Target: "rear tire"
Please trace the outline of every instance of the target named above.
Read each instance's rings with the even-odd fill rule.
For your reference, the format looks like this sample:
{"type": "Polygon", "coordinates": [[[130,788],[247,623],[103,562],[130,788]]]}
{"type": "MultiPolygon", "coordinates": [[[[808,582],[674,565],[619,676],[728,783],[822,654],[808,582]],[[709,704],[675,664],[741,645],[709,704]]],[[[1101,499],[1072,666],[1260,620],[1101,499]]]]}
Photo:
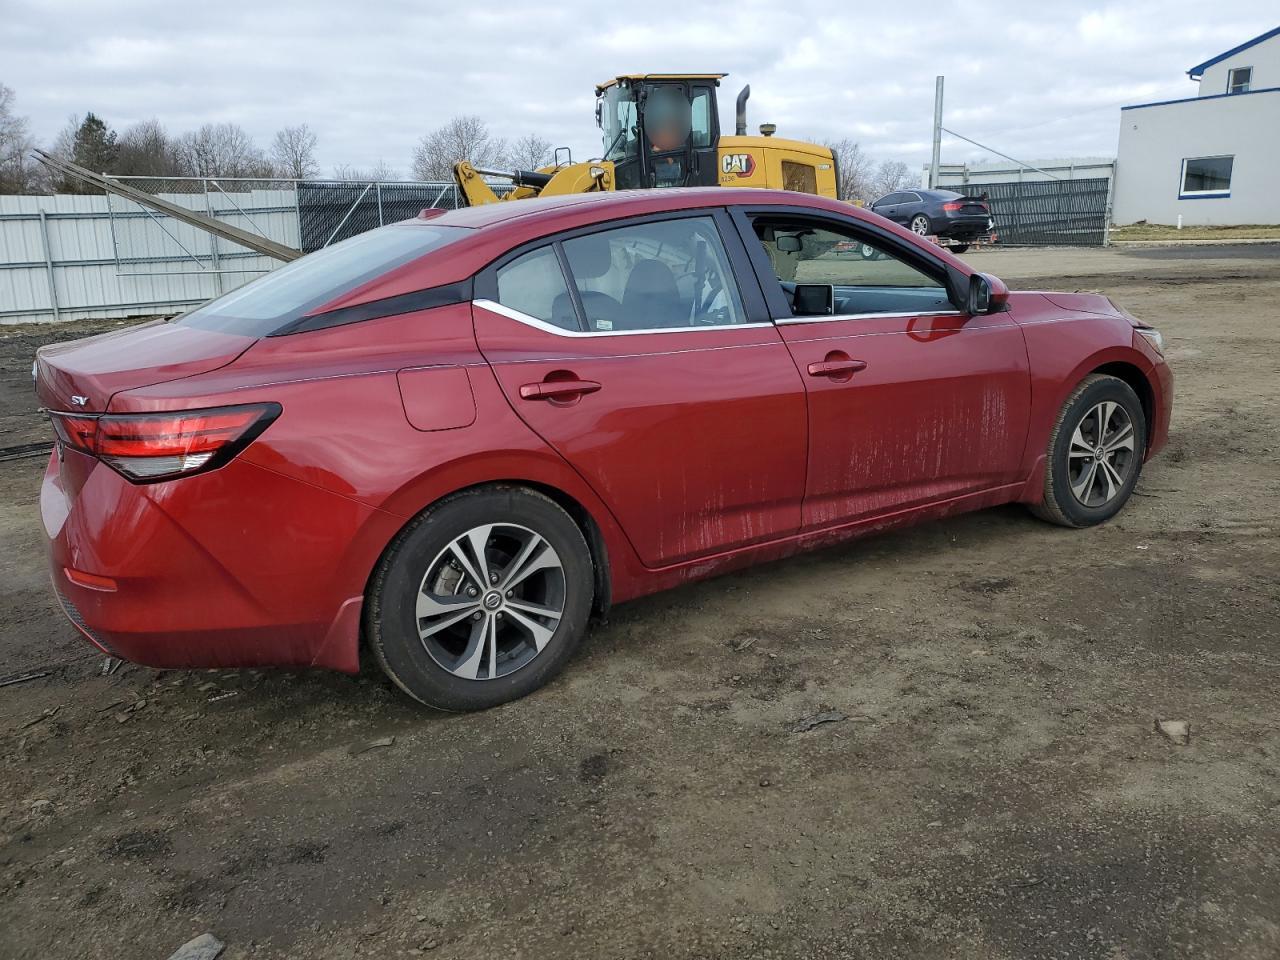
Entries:
{"type": "Polygon", "coordinates": [[[547,683],[564,668],[584,636],[593,598],[594,580],[591,555],[580,528],[558,504],[537,492],[520,487],[488,487],[453,495],[432,506],[405,528],[387,550],[371,581],[366,598],[365,625],[369,646],[381,668],[396,685],[423,704],[446,711],[481,710],[522,697],[547,683]]]}
{"type": "Polygon", "coordinates": [[[910,220],[910,229],[919,236],[929,236],[932,232],[931,225],[928,217],[922,214],[918,214],[910,220]]]}
{"type": "Polygon", "coordinates": [[[1043,500],[1030,508],[1040,518],[1058,525],[1080,528],[1099,524],[1115,516],[1126,503],[1137,483],[1146,451],[1147,425],[1141,402],[1131,386],[1114,376],[1093,374],[1084,378],[1064,403],[1049,437],[1046,459],[1043,500]]]}
{"type": "Polygon", "coordinates": [[[965,252],[970,248],[970,244],[966,243],[959,244],[954,244],[949,247],[949,251],[954,254],[961,254],[965,252]]]}

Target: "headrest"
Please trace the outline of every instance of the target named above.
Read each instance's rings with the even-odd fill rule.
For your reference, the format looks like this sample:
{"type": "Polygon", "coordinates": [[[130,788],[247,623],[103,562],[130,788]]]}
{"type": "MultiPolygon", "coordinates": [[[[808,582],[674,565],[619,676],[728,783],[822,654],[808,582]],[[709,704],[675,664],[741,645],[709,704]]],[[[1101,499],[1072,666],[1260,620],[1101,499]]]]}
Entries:
{"type": "Polygon", "coordinates": [[[574,277],[579,280],[600,278],[609,272],[612,264],[611,248],[607,238],[599,236],[587,236],[565,243],[565,251],[574,277]]]}

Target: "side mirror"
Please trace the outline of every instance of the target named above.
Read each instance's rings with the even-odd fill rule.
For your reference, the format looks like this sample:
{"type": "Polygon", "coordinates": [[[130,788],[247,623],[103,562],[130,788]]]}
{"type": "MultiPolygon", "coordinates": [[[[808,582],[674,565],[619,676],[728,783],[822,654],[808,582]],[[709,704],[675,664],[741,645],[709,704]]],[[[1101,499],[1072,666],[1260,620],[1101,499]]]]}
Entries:
{"type": "Polygon", "coordinates": [[[776,249],[782,253],[799,253],[802,249],[802,242],[799,236],[792,234],[779,234],[776,238],[776,249]]]}
{"type": "Polygon", "coordinates": [[[834,314],[834,286],[830,284],[809,284],[799,283],[795,285],[792,301],[793,313],[797,316],[825,316],[834,314]]]}
{"type": "Polygon", "coordinates": [[[971,275],[966,303],[966,312],[972,316],[998,312],[1003,309],[1008,299],[1008,289],[1000,279],[984,274],[976,273],[971,275]]]}

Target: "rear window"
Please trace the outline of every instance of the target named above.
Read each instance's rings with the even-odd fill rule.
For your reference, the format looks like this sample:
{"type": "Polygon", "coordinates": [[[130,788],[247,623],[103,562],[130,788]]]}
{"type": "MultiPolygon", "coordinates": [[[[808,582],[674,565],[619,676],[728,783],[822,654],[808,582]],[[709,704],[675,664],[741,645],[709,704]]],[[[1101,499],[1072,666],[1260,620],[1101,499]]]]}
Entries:
{"type": "Polygon", "coordinates": [[[380,275],[460,238],[466,231],[462,228],[424,225],[395,225],[372,230],[302,257],[176,319],[175,324],[256,337],[269,336],[335,298],[380,275]]]}

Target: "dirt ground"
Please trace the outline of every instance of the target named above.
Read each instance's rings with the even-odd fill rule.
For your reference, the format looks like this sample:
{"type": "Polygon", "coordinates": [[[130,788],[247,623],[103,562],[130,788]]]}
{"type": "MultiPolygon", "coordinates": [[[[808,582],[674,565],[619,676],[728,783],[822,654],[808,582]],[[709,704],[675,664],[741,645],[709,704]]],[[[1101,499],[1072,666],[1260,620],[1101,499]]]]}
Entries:
{"type": "MultiPolygon", "coordinates": [[[[424,713],[371,671],[358,678],[315,672],[163,673],[126,665],[110,676],[55,608],[46,577],[36,505],[43,457],[0,462],[0,680],[40,671],[49,676],[0,687],[0,957],[163,958],[193,935],[210,930],[228,944],[224,957],[665,958],[1273,958],[1280,954],[1280,406],[1280,245],[1237,248],[976,253],[969,259],[1021,288],[1100,289],[1166,332],[1178,390],[1171,447],[1145,470],[1136,497],[1114,523],[1082,533],[1053,528],[1012,507],[977,513],[699,584],[617,608],[558,682],[530,698],[477,716],[424,713]],[[1152,730],[1157,717],[1190,721],[1191,742],[1176,746],[1152,730]],[[794,721],[828,709],[848,719],[792,733],[794,721]]],[[[32,350],[71,328],[0,328],[0,447],[45,438],[29,389],[32,350]]]]}

